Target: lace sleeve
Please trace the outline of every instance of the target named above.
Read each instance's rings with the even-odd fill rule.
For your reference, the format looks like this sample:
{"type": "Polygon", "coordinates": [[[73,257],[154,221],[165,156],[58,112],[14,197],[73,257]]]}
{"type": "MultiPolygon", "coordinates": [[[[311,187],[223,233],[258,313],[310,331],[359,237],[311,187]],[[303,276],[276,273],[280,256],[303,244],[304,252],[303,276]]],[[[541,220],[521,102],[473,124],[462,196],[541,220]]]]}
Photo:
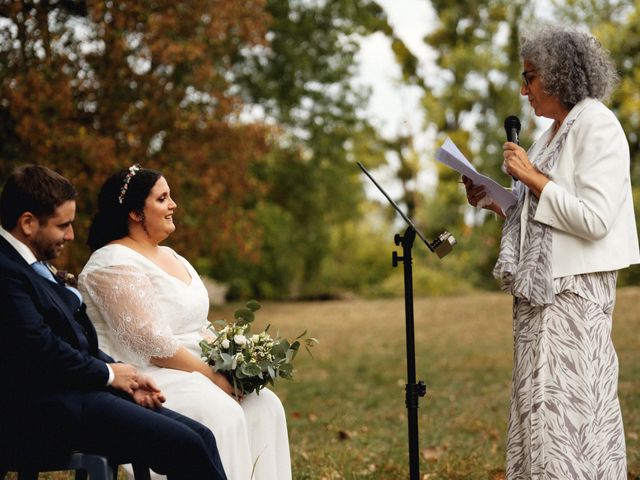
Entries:
{"type": "Polygon", "coordinates": [[[153,286],[147,276],[133,266],[117,265],[91,271],[81,276],[80,287],[87,303],[92,303],[109,328],[108,333],[115,343],[145,362],[149,362],[150,357],[169,357],[175,354],[180,344],[174,337],[168,322],[157,308],[153,286]]]}

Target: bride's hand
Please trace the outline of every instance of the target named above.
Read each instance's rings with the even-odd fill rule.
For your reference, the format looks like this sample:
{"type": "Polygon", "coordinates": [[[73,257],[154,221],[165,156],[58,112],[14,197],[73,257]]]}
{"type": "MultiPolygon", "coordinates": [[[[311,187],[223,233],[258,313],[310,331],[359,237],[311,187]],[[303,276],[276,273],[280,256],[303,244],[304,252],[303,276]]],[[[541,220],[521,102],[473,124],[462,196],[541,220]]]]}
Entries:
{"type": "Polygon", "coordinates": [[[213,376],[212,381],[225,392],[240,402],[242,400],[242,396],[240,392],[236,391],[234,388],[224,375],[217,372],[213,372],[213,376]]]}

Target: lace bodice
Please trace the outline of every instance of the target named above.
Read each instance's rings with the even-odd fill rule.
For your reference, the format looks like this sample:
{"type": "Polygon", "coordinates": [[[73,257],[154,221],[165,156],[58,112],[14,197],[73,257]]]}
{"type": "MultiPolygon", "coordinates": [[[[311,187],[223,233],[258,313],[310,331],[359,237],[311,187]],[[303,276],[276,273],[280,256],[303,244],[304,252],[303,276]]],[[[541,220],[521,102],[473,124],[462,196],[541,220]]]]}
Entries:
{"type": "Polygon", "coordinates": [[[206,327],[209,302],[207,291],[197,273],[186,259],[171,251],[183,264],[190,274],[191,280],[188,284],[166,272],[146,257],[123,245],[113,244],[101,248],[92,255],[79,277],[79,287],[85,300],[88,315],[96,327],[102,349],[116,358],[144,369],[153,369],[150,357],[167,357],[173,355],[181,344],[199,355],[198,344],[206,327]]]}

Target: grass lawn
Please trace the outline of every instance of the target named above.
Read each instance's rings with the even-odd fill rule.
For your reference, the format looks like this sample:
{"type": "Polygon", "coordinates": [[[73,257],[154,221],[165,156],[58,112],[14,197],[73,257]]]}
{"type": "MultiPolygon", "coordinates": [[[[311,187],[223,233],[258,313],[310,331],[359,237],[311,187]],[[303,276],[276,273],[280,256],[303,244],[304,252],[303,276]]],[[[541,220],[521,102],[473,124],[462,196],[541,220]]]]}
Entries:
{"type": "MultiPolygon", "coordinates": [[[[288,416],[294,479],[408,479],[407,424],[403,390],[406,380],[404,322],[404,305],[402,299],[329,302],[266,302],[258,313],[254,330],[267,323],[288,337],[294,337],[306,329],[322,343],[314,348],[314,360],[301,350],[296,361],[296,382],[281,381],[275,389],[285,404],[288,416]]],[[[416,358],[418,378],[425,380],[429,392],[420,401],[420,432],[421,472],[424,479],[502,479],[512,351],[510,297],[500,293],[479,293],[461,297],[424,298],[415,300],[416,358]]],[[[640,350],[638,346],[640,288],[619,289],[614,321],[614,339],[620,362],[620,395],[625,423],[630,479],[640,479],[640,350]]],[[[231,319],[236,305],[212,308],[211,317],[231,319]]],[[[71,477],[61,474],[43,475],[39,478],[65,479],[71,477]]]]}

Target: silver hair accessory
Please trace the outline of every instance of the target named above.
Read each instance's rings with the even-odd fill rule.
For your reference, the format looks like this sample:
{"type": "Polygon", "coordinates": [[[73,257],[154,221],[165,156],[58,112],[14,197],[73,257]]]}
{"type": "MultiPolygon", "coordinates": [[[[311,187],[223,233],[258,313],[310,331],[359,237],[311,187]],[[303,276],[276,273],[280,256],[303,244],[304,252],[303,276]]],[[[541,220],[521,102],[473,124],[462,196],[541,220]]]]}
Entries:
{"type": "Polygon", "coordinates": [[[118,203],[121,204],[123,203],[127,192],[129,183],[135,175],[142,168],[137,164],[136,164],[129,167],[128,172],[123,180],[123,184],[120,190],[118,197],[118,203]]]}

